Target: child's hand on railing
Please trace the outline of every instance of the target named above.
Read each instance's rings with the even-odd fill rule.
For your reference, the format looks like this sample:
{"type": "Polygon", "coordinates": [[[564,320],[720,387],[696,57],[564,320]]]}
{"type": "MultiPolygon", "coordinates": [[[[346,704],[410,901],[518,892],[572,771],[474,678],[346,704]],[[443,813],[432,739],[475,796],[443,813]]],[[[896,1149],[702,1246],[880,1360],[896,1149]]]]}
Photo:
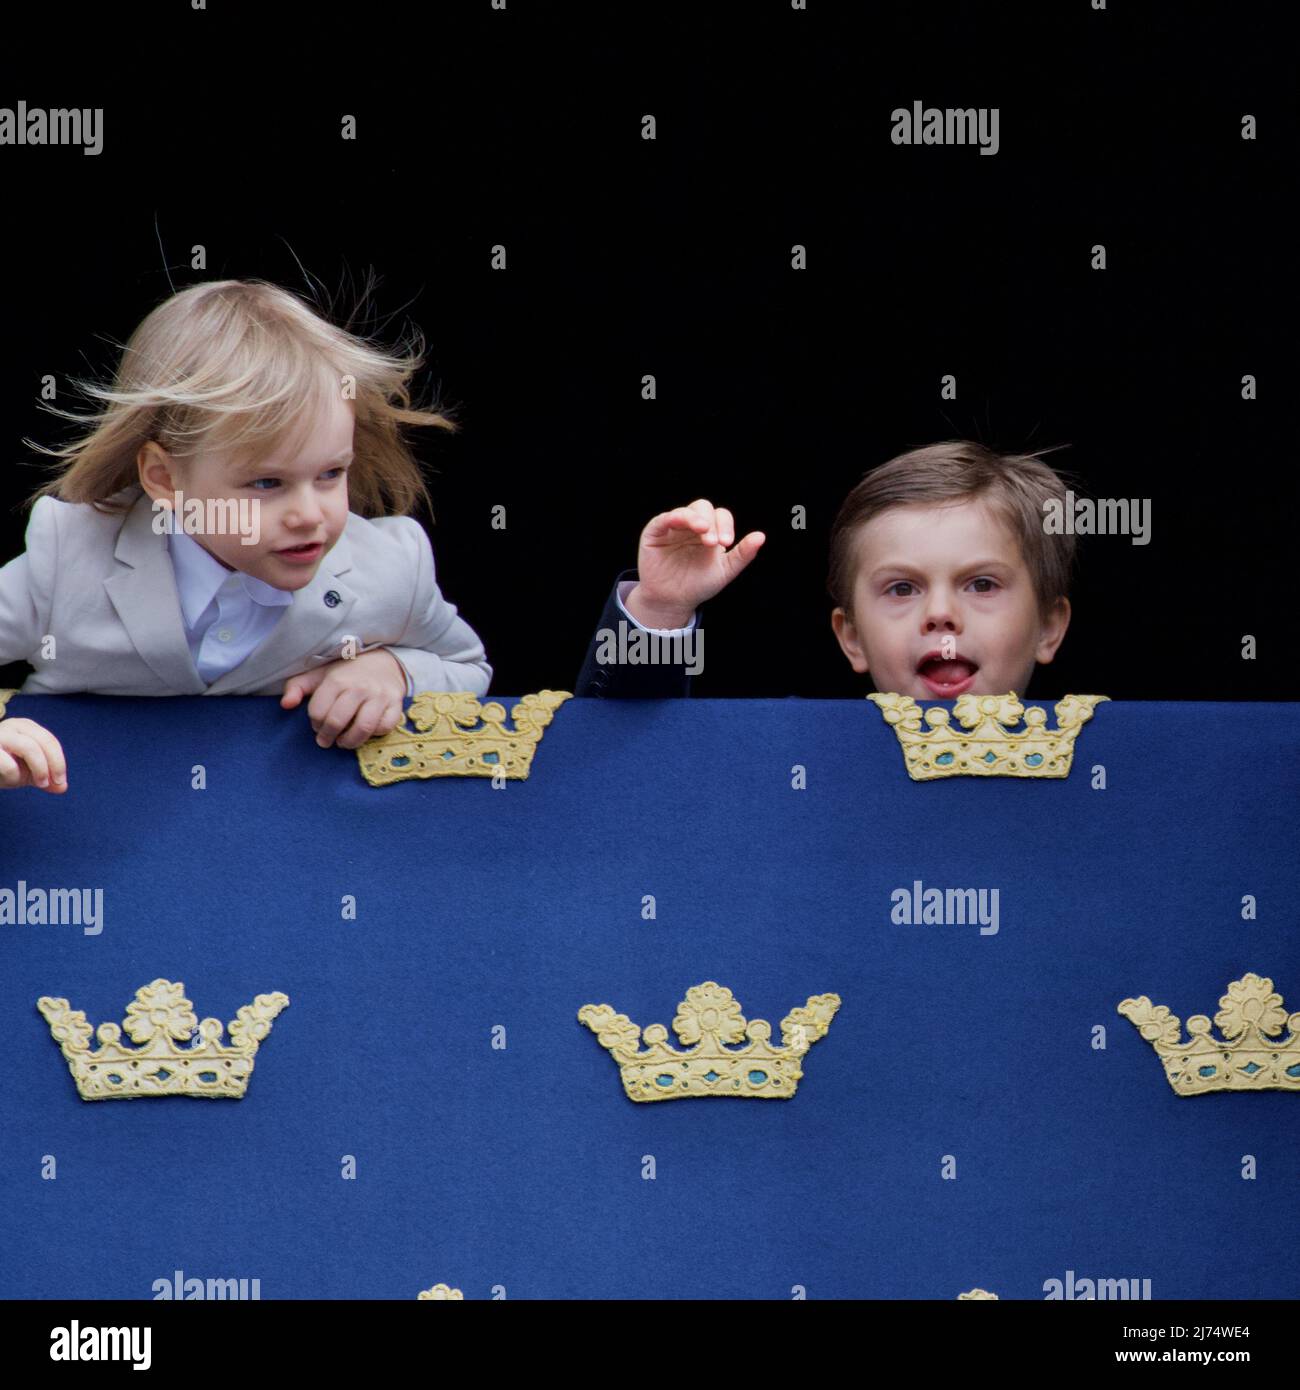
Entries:
{"type": "Polygon", "coordinates": [[[390,733],[400,721],[407,687],[404,669],[391,651],[380,648],[314,668],[287,679],[281,701],[283,709],[295,709],[305,696],[311,696],[307,711],[321,748],[337,743],[340,748],[355,749],[372,737],[390,733]]]}
{"type": "Polygon", "coordinates": [[[15,789],[34,785],[56,794],[68,791],[66,760],[59,742],[48,730],[29,719],[16,717],[0,720],[0,789],[15,789]]]}
{"type": "Polygon", "coordinates": [[[686,626],[700,604],[716,595],[750,563],[766,539],[762,532],[750,532],[736,544],[733,514],[701,498],[687,507],[680,507],[652,518],[641,534],[638,555],[638,581],[623,604],[640,623],[651,628],[674,629],[686,626]]]}

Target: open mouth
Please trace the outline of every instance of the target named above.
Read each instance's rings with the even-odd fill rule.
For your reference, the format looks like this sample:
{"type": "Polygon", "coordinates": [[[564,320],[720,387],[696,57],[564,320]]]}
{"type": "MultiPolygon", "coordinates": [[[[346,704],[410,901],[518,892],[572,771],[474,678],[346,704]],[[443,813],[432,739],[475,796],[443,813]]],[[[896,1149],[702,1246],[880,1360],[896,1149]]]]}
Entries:
{"type": "Polygon", "coordinates": [[[322,543],[318,542],[279,550],[274,553],[286,559],[305,560],[314,558],[322,551],[322,543]]]}
{"type": "Polygon", "coordinates": [[[941,699],[953,699],[967,692],[973,683],[979,667],[977,663],[958,654],[948,659],[933,651],[918,664],[917,673],[933,695],[941,699]]]}

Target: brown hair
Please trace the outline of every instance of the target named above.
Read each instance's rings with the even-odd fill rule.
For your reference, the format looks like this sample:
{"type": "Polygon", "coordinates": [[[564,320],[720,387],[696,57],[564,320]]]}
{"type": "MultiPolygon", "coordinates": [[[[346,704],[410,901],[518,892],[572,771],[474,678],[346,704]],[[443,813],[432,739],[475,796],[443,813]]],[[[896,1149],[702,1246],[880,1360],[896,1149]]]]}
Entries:
{"type": "Polygon", "coordinates": [[[429,495],[418,462],[399,430],[405,425],[459,428],[446,412],[411,407],[410,380],[423,363],[420,333],[391,352],[336,325],[292,293],[263,280],[204,282],[177,292],[146,315],[126,344],[111,388],[75,382],[84,395],[106,403],[102,410],[84,416],[49,406],[47,411],[88,427],[77,441],[57,449],[24,440],[33,449],[59,459],[55,476],[28,499],[29,504],[46,494],[108,512],[126,511],[135,497],[116,496],[138,482],[137,452],[150,439],[182,461],[207,447],[237,453],[270,452],[299,435],[330,392],[350,401],[354,411],[354,462],[348,476],[349,509],[365,517],[410,513],[419,502],[432,512],[429,495]]]}
{"type": "Polygon", "coordinates": [[[1039,454],[999,454],[977,443],[957,440],[933,444],[900,455],[868,472],[843,501],[831,530],[827,588],[834,604],[853,616],[853,590],[857,572],[856,539],[860,528],[889,507],[987,497],[1015,534],[1032,579],[1041,614],[1045,614],[1058,597],[1068,595],[1076,544],[1073,534],[1048,534],[1044,528],[1044,506],[1052,499],[1065,506],[1066,477],[1039,460],[1039,454]]]}

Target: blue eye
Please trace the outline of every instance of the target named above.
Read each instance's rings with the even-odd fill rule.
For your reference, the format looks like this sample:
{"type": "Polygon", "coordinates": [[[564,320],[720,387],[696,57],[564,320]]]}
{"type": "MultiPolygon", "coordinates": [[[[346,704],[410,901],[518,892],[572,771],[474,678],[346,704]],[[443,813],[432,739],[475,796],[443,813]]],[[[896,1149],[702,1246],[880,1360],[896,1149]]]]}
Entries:
{"type": "MultiPolygon", "coordinates": [[[[244,486],[258,490],[272,490],[280,485],[280,479],[267,477],[250,480],[244,486]],[[261,487],[260,484],[267,484],[269,487],[261,487]]],[[[336,481],[339,475],[346,475],[346,466],[336,466],[324,471],[321,475],[322,479],[328,481],[336,481]]]]}

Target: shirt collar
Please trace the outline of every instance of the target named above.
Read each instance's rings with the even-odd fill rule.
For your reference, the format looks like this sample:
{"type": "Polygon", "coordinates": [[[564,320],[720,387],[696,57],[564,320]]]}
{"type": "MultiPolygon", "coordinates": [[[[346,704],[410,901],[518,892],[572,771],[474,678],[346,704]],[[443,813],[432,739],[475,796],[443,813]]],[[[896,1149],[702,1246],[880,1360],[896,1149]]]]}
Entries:
{"type": "Polygon", "coordinates": [[[238,583],[252,601],[268,607],[290,605],[294,594],[277,588],[241,571],[227,569],[190,535],[180,529],[166,533],[186,625],[192,629],[219,591],[231,581],[238,583]]]}

